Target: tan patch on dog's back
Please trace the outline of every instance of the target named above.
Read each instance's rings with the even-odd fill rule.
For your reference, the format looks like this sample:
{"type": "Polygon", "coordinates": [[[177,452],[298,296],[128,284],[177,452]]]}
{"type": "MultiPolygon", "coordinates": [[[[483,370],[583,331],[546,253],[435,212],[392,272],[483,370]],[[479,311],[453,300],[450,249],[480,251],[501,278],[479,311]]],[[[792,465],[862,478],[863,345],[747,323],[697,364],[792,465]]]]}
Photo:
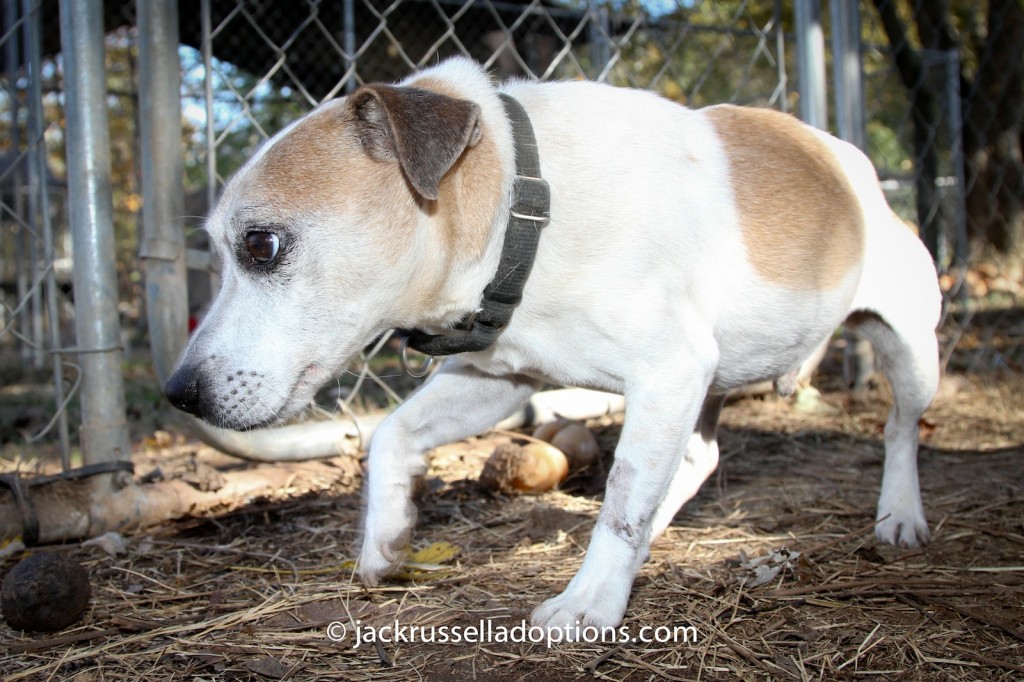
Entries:
{"type": "Polygon", "coordinates": [[[792,116],[771,110],[722,105],[705,109],[705,113],[717,132],[725,151],[743,238],[750,260],[758,275],[767,281],[796,290],[826,290],[836,288],[860,262],[864,246],[864,220],[861,206],[851,185],[834,154],[822,140],[792,116]]]}

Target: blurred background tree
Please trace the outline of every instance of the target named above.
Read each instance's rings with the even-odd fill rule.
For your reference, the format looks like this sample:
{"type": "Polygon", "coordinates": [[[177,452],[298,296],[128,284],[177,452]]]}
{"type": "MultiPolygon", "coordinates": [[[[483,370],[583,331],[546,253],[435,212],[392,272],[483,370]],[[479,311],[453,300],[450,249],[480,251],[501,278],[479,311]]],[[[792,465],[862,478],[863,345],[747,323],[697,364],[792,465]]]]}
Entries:
{"type": "Polygon", "coordinates": [[[1020,253],[1024,246],[1024,159],[1021,154],[1024,137],[1024,4],[1019,0],[988,0],[984,2],[956,0],[872,0],[891,50],[893,63],[910,100],[914,129],[914,155],[919,161],[918,204],[928,201],[934,193],[937,163],[928,135],[941,124],[938,102],[942,99],[941,84],[927,75],[929,57],[948,53],[957,56],[963,145],[965,155],[968,230],[976,246],[1002,253],[1020,253]]]}

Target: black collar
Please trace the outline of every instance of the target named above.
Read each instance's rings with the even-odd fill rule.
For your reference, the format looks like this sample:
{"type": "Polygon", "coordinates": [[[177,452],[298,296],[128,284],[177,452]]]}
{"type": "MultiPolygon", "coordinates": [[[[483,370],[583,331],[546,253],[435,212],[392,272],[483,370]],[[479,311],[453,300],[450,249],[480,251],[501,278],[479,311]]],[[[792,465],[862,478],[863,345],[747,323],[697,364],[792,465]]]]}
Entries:
{"type": "Polygon", "coordinates": [[[550,212],[550,195],[548,183],[541,178],[537,144],[529,118],[520,103],[504,93],[500,93],[512,130],[515,145],[516,169],[513,198],[504,239],[503,249],[495,276],[485,288],[480,309],[460,322],[450,334],[433,335],[419,330],[408,331],[408,346],[433,357],[484,350],[490,347],[509,322],[515,309],[521,301],[524,287],[534,262],[541,229],[548,223],[550,212]]]}

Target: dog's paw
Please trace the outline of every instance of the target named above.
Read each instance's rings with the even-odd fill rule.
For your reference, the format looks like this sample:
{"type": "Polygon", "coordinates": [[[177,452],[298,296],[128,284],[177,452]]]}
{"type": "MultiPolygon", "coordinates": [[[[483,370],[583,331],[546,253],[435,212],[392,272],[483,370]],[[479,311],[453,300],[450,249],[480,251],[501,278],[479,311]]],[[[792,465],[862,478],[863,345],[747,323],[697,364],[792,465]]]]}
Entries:
{"type": "Polygon", "coordinates": [[[929,528],[922,509],[911,509],[891,510],[887,512],[879,511],[879,520],[875,528],[877,539],[882,542],[905,548],[919,547],[928,543],[931,538],[929,528]]]}
{"type": "Polygon", "coordinates": [[[409,534],[388,541],[379,540],[368,536],[365,541],[356,564],[356,570],[361,581],[368,586],[375,586],[384,578],[392,574],[398,569],[408,552],[409,540],[409,534]]]}
{"type": "Polygon", "coordinates": [[[544,628],[549,634],[549,640],[554,632],[558,631],[558,641],[577,641],[589,637],[592,633],[598,635],[607,628],[615,628],[621,623],[628,599],[628,588],[625,594],[625,599],[617,598],[613,595],[601,595],[597,596],[581,594],[582,590],[574,590],[571,585],[565,592],[544,602],[533,611],[531,618],[531,624],[536,627],[544,628]]]}
{"type": "Polygon", "coordinates": [[[357,573],[364,584],[371,586],[378,584],[381,579],[393,573],[398,569],[408,552],[412,528],[415,521],[415,508],[410,502],[403,513],[380,514],[369,511],[366,518],[364,539],[357,565],[357,573]]]}

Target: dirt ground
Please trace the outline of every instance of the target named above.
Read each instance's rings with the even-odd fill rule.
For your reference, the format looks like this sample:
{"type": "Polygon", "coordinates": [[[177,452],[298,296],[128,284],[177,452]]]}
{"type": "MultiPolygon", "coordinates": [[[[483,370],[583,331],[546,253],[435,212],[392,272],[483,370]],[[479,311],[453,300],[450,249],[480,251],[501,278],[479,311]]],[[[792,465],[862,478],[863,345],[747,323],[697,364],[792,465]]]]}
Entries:
{"type": "MultiPolygon", "coordinates": [[[[878,545],[871,529],[882,463],[881,431],[889,401],[884,388],[853,398],[844,391],[825,391],[826,412],[807,412],[776,396],[735,401],[724,410],[719,469],[653,548],[637,579],[622,632],[611,641],[576,644],[513,642],[531,633],[515,630],[539,602],[563,589],[581,561],[599,507],[603,475],[620,431],[621,417],[606,417],[589,422],[605,454],[602,464],[570,478],[560,490],[536,496],[503,497],[484,490],[475,481],[487,456],[508,434],[494,434],[433,452],[412,548],[425,550],[400,578],[368,590],[351,577],[360,513],[360,462],[352,458],[284,465],[288,480],[270,495],[241,496],[217,509],[130,535],[121,554],[78,544],[41,549],[72,554],[88,568],[92,587],[91,605],[81,621],[64,631],[39,635],[0,627],[0,672],[5,680],[402,680],[581,679],[646,680],[817,679],[1012,680],[1024,673],[1024,380],[951,375],[922,425],[921,481],[934,542],[919,551],[878,545]]],[[[219,477],[282,470],[281,466],[242,464],[187,440],[151,437],[135,456],[137,475],[153,474],[217,488],[219,477]]],[[[23,555],[4,560],[5,573],[23,555]]]]}
{"type": "MultiPolygon", "coordinates": [[[[735,400],[723,411],[720,467],[654,546],[636,582],[623,627],[587,643],[542,642],[543,634],[527,629],[531,608],[562,590],[582,562],[623,418],[614,414],[587,422],[603,452],[595,466],[573,474],[558,490],[535,496],[502,496],[476,481],[490,452],[518,435],[497,432],[433,451],[418,500],[420,515],[409,561],[396,579],[371,589],[353,579],[361,505],[362,462],[356,457],[277,465],[241,462],[165,429],[168,421],[144,368],[129,383],[136,480],[150,485],[184,485],[216,500],[180,520],[96,542],[21,550],[0,547],[3,574],[30,552],[57,552],[78,559],[88,571],[92,595],[84,616],[65,630],[45,634],[0,627],[0,675],[6,680],[382,680],[601,679],[624,680],[839,679],[1012,680],[1024,678],[1024,350],[1024,312],[1014,309],[974,315],[967,326],[951,320],[941,335],[947,371],[938,398],[921,423],[921,484],[934,541],[921,550],[902,550],[876,543],[872,527],[882,465],[882,431],[890,401],[885,385],[854,395],[841,387],[838,355],[830,354],[818,379],[824,400],[759,397],[735,400]]],[[[10,407],[0,415],[4,471],[46,461],[42,449],[27,459],[11,435],[36,428],[47,416],[31,392],[7,381],[3,394],[10,407]]]]}

